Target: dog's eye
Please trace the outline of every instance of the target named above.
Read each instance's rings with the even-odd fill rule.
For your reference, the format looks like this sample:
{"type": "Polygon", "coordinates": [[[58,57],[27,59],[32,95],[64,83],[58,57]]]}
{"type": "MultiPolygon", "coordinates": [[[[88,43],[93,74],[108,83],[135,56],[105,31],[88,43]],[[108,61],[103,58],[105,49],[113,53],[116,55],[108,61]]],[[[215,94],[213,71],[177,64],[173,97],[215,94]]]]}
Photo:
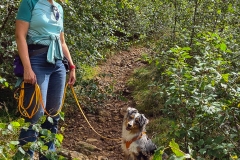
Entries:
{"type": "Polygon", "coordinates": [[[130,115],[130,119],[134,119],[135,116],[134,115],[130,115]]]}
{"type": "Polygon", "coordinates": [[[139,118],[136,118],[135,121],[137,123],[139,123],[139,118]]]}

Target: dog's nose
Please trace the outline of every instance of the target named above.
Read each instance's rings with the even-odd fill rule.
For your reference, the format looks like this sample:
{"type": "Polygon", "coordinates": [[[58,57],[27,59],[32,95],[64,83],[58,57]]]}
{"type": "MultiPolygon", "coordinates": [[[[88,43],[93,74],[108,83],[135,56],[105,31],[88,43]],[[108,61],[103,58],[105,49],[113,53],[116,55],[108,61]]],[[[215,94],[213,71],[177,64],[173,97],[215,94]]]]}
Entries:
{"type": "Polygon", "coordinates": [[[128,125],[127,127],[131,127],[133,125],[129,124],[128,125]]]}

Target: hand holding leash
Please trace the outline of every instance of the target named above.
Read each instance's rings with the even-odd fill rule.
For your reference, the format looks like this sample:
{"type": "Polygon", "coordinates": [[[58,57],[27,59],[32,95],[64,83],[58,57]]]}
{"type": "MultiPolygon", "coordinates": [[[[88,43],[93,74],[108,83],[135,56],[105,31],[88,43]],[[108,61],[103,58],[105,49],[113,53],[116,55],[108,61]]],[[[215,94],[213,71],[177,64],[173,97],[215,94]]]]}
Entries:
{"type": "Polygon", "coordinates": [[[75,68],[73,69],[71,69],[69,74],[68,85],[73,86],[76,80],[76,77],[75,68]]]}
{"type": "Polygon", "coordinates": [[[23,78],[24,76],[24,82],[26,83],[35,84],[36,82],[36,76],[32,69],[31,68],[27,69],[24,68],[24,73],[23,78]]]}

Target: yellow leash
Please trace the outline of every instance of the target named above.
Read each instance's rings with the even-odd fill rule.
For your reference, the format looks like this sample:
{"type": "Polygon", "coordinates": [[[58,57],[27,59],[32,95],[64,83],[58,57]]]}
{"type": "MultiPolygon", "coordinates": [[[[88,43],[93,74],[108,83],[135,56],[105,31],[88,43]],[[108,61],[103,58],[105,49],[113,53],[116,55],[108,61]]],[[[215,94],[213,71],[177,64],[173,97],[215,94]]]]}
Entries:
{"type": "Polygon", "coordinates": [[[63,98],[62,100],[62,104],[58,111],[53,115],[47,112],[44,106],[44,101],[43,103],[41,91],[39,85],[37,84],[34,85],[35,88],[29,103],[27,107],[24,107],[24,89],[24,83],[22,83],[20,87],[16,90],[14,94],[14,98],[18,100],[18,109],[22,116],[26,117],[30,119],[31,118],[36,114],[40,107],[40,105],[43,109],[46,115],[53,117],[59,114],[62,108],[64,103],[66,90],[67,86],[65,87],[64,92],[63,98]],[[34,98],[35,96],[35,104],[31,113],[27,113],[29,112],[27,111],[31,106],[33,102],[34,98]],[[19,95],[19,97],[17,97],[16,93],[19,89],[20,90],[19,95]]]}
{"type": "Polygon", "coordinates": [[[29,103],[27,107],[25,108],[23,104],[24,98],[24,83],[22,83],[20,87],[21,88],[19,88],[15,91],[14,98],[18,100],[18,109],[22,116],[23,115],[25,117],[32,118],[36,113],[39,109],[40,105],[42,105],[43,106],[41,94],[39,86],[37,85],[33,86],[35,87],[35,89],[33,93],[29,103]],[[35,106],[33,108],[32,113],[29,114],[27,111],[31,106],[31,105],[33,102],[34,97],[36,97],[35,100],[35,106]],[[19,90],[20,90],[19,97],[16,96],[16,92],[19,90]]]}
{"type": "Polygon", "coordinates": [[[112,138],[109,138],[102,135],[97,132],[90,123],[84,113],[77,98],[76,94],[74,90],[73,86],[70,86],[73,94],[76,102],[80,110],[86,121],[91,128],[96,134],[105,139],[113,140],[118,141],[116,140],[121,140],[121,138],[116,139],[112,138]]]}
{"type": "MultiPolygon", "coordinates": [[[[44,106],[44,104],[43,102],[40,88],[38,84],[35,84],[34,88],[35,86],[34,92],[27,107],[24,107],[23,103],[24,99],[24,83],[22,83],[20,87],[20,88],[17,89],[14,94],[14,98],[18,100],[18,109],[22,116],[29,118],[32,118],[36,113],[39,110],[40,106],[40,104],[46,114],[47,115],[51,117],[55,116],[59,114],[64,104],[66,92],[66,90],[68,86],[68,84],[65,85],[63,98],[61,107],[59,109],[56,114],[52,115],[47,112],[44,106]],[[29,112],[27,111],[31,106],[33,102],[35,96],[35,104],[31,113],[27,113],[29,112]],[[20,90],[19,97],[17,97],[17,93],[19,89],[20,90]]],[[[74,97],[79,109],[80,109],[81,112],[86,121],[91,128],[96,134],[105,139],[114,140],[121,140],[121,138],[115,139],[106,137],[98,133],[93,127],[88,120],[81,107],[76,94],[74,90],[73,86],[70,86],[74,97]]]]}

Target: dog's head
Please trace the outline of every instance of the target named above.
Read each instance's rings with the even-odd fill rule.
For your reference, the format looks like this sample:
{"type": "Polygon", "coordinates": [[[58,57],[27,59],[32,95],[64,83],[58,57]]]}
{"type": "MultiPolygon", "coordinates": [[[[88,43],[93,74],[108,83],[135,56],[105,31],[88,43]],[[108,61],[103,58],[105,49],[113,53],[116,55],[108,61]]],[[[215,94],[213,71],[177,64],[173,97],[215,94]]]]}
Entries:
{"type": "Polygon", "coordinates": [[[127,113],[125,115],[124,121],[124,125],[125,129],[134,133],[137,132],[142,131],[144,130],[146,125],[149,121],[144,115],[145,114],[140,114],[137,109],[130,107],[127,109],[127,113]]]}

